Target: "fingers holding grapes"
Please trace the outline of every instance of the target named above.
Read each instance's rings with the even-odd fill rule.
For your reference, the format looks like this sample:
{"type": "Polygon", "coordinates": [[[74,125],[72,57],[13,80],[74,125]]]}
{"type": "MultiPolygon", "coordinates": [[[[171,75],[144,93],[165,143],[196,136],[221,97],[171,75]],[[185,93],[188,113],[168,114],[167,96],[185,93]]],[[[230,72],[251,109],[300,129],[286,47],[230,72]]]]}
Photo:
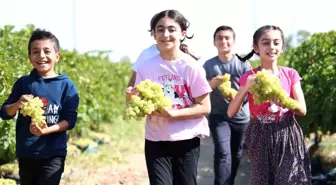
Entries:
{"type": "Polygon", "coordinates": [[[135,87],[131,87],[131,86],[125,89],[127,90],[125,90],[126,96],[126,100],[129,101],[130,100],[132,95],[138,95],[138,93],[135,87]]]}
{"type": "Polygon", "coordinates": [[[17,103],[18,103],[20,109],[21,107],[22,109],[23,104],[27,102],[33,98],[34,98],[34,96],[30,94],[25,94],[21,96],[17,103]]]}
{"type": "Polygon", "coordinates": [[[254,74],[250,75],[249,75],[246,81],[245,87],[246,86],[249,90],[256,82],[256,75],[254,74]]]}

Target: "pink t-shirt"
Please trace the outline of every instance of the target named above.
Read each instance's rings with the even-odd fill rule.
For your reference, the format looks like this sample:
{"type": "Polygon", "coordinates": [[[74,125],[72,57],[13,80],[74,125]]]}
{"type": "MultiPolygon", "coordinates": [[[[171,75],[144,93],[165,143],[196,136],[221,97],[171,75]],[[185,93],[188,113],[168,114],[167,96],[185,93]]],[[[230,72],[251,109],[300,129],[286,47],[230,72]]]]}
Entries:
{"type": "MultiPolygon", "coordinates": [[[[295,114],[292,112],[288,112],[289,111],[288,109],[278,106],[272,102],[265,103],[258,105],[254,104],[253,95],[249,92],[248,94],[249,108],[253,119],[257,119],[263,123],[269,123],[279,119],[282,116],[286,113],[287,113],[295,114]]],[[[293,85],[297,82],[302,80],[302,78],[301,78],[296,70],[288,67],[279,67],[279,72],[278,76],[280,80],[282,87],[287,93],[289,97],[294,98],[294,96],[292,90],[293,85]]],[[[240,86],[244,86],[249,75],[253,74],[251,69],[250,71],[246,72],[241,78],[239,82],[240,86]]],[[[256,73],[262,69],[259,67],[252,70],[256,73]]]]}
{"type": "MultiPolygon", "coordinates": [[[[192,57],[184,53],[183,56],[178,60],[168,62],[162,59],[160,55],[154,57],[145,61],[138,70],[135,85],[146,79],[157,82],[163,85],[163,89],[165,96],[171,100],[173,109],[182,109],[190,106],[194,104],[194,98],[211,92],[212,90],[207,80],[206,79],[205,72],[202,66],[195,61],[192,57]]],[[[196,118],[179,120],[170,120],[166,118],[154,116],[147,116],[145,130],[145,138],[152,141],[173,141],[190,139],[196,137],[209,137],[209,131],[208,122],[204,115],[196,118]]]]}

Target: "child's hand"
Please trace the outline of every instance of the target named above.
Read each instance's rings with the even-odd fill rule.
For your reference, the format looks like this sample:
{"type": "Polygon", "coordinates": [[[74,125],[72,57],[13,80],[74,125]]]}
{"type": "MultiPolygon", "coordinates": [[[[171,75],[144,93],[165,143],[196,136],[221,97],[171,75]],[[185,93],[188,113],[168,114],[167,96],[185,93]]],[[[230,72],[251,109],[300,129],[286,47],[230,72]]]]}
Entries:
{"type": "Polygon", "coordinates": [[[153,113],[149,115],[154,116],[161,117],[170,118],[174,117],[174,110],[164,107],[162,111],[161,112],[157,111],[151,112],[153,113]]]}
{"type": "Polygon", "coordinates": [[[42,124],[39,124],[43,126],[41,128],[37,123],[31,122],[30,127],[30,132],[35,135],[38,136],[44,135],[47,134],[46,127],[47,129],[47,125],[44,121],[42,124]]]}
{"type": "Polygon", "coordinates": [[[222,84],[223,81],[222,80],[219,75],[218,75],[214,77],[209,81],[211,82],[209,82],[211,87],[215,88],[219,86],[221,84],[222,84]]]}
{"type": "Polygon", "coordinates": [[[131,86],[127,88],[126,87],[125,93],[126,91],[126,100],[129,101],[130,100],[132,95],[137,95],[138,93],[138,92],[135,87],[131,87],[131,86]]]}
{"type": "Polygon", "coordinates": [[[30,99],[34,98],[34,96],[30,94],[25,94],[24,96],[23,94],[17,102],[19,108],[21,108],[22,107],[24,103],[28,102],[30,99]]]}
{"type": "Polygon", "coordinates": [[[256,75],[254,74],[250,75],[249,75],[246,82],[245,86],[248,90],[249,89],[256,83],[256,75]]]}

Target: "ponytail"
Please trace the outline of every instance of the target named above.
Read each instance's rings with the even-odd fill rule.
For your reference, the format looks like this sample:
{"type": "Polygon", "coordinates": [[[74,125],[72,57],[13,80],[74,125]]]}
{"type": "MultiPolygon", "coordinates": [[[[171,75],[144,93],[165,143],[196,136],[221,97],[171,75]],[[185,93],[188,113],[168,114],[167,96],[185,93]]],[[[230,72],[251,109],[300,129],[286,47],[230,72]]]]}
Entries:
{"type": "Polygon", "coordinates": [[[245,62],[251,58],[255,53],[255,52],[252,48],[252,51],[244,57],[242,57],[237,54],[236,55],[240,61],[245,62]]]}
{"type": "Polygon", "coordinates": [[[196,60],[196,61],[200,59],[200,58],[195,56],[189,52],[188,47],[186,44],[182,43],[180,45],[180,50],[185,53],[189,55],[196,60]]]}

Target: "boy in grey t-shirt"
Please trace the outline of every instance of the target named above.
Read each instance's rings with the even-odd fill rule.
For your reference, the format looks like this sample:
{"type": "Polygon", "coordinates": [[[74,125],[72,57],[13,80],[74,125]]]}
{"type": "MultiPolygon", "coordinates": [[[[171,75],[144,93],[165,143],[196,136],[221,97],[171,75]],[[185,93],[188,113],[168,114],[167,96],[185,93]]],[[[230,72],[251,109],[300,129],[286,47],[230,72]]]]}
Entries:
{"type": "Polygon", "coordinates": [[[221,79],[218,77],[227,73],[231,75],[230,79],[232,88],[236,89],[238,92],[239,86],[238,81],[243,74],[251,69],[250,65],[242,58],[232,53],[232,48],[235,42],[235,34],[232,28],[227,26],[219,26],[214,33],[214,44],[218,51],[218,55],[206,61],[203,66],[206,72],[206,76],[213,91],[210,93],[211,107],[211,112],[209,116],[209,121],[210,129],[214,144],[215,151],[214,160],[214,168],[215,176],[214,185],[233,185],[241,157],[242,157],[244,135],[249,121],[250,121],[250,114],[248,106],[247,99],[238,113],[230,119],[227,114],[227,110],[230,100],[225,98],[217,87],[222,83],[221,79]]]}

